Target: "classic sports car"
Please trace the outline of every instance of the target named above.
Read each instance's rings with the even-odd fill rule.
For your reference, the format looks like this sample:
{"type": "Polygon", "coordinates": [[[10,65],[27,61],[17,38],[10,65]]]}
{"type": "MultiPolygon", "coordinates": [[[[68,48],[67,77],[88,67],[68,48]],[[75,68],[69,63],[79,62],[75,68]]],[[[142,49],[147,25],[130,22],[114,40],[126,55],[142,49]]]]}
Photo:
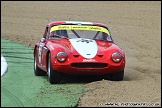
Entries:
{"type": "Polygon", "coordinates": [[[123,79],[124,75],[125,61],[125,55],[124,51],[115,44],[108,28],[105,24],[99,23],[88,22],[74,21],[57,21],[49,23],[46,27],[44,34],[40,41],[35,45],[34,52],[34,72],[36,76],[48,75],[48,80],[51,84],[58,83],[60,82],[64,73],[68,74],[83,75],[101,75],[105,76],[105,79],[116,81],[124,80],[123,79]]]}

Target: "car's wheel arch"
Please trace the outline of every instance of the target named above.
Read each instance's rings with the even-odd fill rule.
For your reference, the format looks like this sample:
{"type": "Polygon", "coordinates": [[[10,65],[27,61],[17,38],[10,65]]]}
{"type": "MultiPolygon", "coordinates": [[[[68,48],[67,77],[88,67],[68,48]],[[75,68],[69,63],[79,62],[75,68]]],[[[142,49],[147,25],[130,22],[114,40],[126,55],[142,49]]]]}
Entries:
{"type": "Polygon", "coordinates": [[[48,63],[50,50],[48,50],[46,54],[46,69],[48,72],[48,63]]]}
{"type": "Polygon", "coordinates": [[[35,45],[33,55],[34,53],[34,57],[35,56],[37,45],[35,45]]]}

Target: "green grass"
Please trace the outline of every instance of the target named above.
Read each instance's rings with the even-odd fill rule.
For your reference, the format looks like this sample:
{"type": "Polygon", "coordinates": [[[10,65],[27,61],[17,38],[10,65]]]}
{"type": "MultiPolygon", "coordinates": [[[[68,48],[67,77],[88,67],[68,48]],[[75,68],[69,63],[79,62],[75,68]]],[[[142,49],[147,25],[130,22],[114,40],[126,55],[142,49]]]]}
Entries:
{"type": "Polygon", "coordinates": [[[33,60],[34,62],[33,53],[33,49],[27,46],[7,40],[1,38],[1,55],[3,55],[7,61],[8,65],[7,71],[1,78],[1,107],[75,107],[77,104],[81,95],[85,92],[83,84],[79,83],[75,84],[73,83],[59,84],[50,84],[47,80],[47,76],[35,76],[34,73],[33,60]]]}

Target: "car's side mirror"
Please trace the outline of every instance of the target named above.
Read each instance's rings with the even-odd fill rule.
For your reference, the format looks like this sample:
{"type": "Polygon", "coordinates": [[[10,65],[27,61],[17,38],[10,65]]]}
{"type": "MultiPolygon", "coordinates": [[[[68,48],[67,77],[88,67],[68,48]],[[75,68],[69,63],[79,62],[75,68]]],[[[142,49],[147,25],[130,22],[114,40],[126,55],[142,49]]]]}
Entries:
{"type": "Polygon", "coordinates": [[[40,41],[43,43],[44,43],[46,39],[44,38],[43,37],[40,41]]]}

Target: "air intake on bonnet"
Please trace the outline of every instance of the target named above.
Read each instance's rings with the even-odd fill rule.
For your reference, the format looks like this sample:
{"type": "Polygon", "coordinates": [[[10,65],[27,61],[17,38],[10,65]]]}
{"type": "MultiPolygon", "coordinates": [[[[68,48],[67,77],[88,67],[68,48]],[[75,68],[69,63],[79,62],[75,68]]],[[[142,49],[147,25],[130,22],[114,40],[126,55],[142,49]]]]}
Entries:
{"type": "Polygon", "coordinates": [[[71,65],[72,67],[83,68],[103,68],[108,66],[108,64],[106,63],[72,63],[71,65]]]}

